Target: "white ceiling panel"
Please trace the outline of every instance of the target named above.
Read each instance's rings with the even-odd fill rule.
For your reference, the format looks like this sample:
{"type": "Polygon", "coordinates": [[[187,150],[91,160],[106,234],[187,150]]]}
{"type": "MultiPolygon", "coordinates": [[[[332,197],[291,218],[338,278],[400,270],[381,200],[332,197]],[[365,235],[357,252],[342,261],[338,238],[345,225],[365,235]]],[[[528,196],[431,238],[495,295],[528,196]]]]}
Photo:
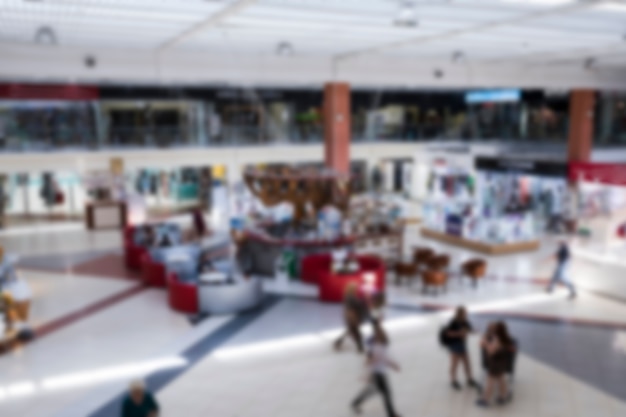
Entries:
{"type": "Polygon", "coordinates": [[[599,65],[626,66],[626,60],[610,54],[624,53],[619,44],[626,44],[626,2],[615,0],[0,0],[0,47],[43,43],[36,35],[43,27],[51,30],[58,45],[85,48],[96,52],[101,48],[123,51],[129,49],[149,53],[194,55],[210,53],[212,57],[226,56],[259,57],[275,56],[279,42],[288,42],[296,56],[318,59],[322,62],[343,62],[364,57],[388,59],[391,66],[394,59],[426,58],[448,62],[452,54],[460,51],[468,62],[538,64],[552,65],[567,61],[578,62],[595,56],[599,65]],[[416,25],[397,25],[399,16],[409,17],[416,25]]]}

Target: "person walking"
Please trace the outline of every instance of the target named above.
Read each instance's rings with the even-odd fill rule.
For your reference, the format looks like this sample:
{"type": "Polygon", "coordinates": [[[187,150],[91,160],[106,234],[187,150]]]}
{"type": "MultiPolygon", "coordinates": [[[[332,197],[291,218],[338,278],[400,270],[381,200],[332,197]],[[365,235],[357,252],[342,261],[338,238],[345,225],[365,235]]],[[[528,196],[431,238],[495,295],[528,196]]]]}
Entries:
{"type": "Polygon", "coordinates": [[[568,277],[569,264],[571,256],[568,242],[564,240],[559,243],[559,248],[553,257],[557,262],[555,270],[546,291],[551,294],[557,282],[569,288],[570,294],[570,299],[576,298],[577,294],[575,287],[568,277]]]}
{"type": "Polygon", "coordinates": [[[481,397],[477,400],[476,405],[483,407],[488,407],[496,385],[499,392],[497,402],[500,405],[505,404],[510,398],[506,383],[505,374],[511,370],[513,365],[512,363],[516,348],[516,344],[509,334],[507,326],[504,322],[498,322],[489,328],[481,343],[481,347],[485,353],[487,373],[487,383],[481,397]]]}
{"type": "Polygon", "coordinates": [[[146,390],[145,383],[142,381],[138,380],[131,383],[129,393],[123,400],[121,417],[158,417],[159,413],[159,407],[153,395],[146,390]]]}
{"type": "Polygon", "coordinates": [[[387,376],[387,370],[390,368],[398,372],[400,371],[399,365],[389,357],[387,350],[389,342],[385,332],[380,324],[374,325],[374,333],[371,340],[368,344],[368,351],[366,363],[368,372],[367,385],[357,396],[352,402],[351,407],[355,413],[361,414],[361,405],[369,398],[377,392],[382,395],[386,411],[388,417],[401,417],[396,413],[392,399],[391,388],[387,376]]]}
{"type": "Polygon", "coordinates": [[[474,330],[467,318],[467,313],[465,308],[461,306],[456,309],[454,317],[445,329],[445,334],[447,341],[446,346],[450,354],[451,363],[450,370],[451,385],[455,390],[460,390],[461,386],[457,379],[457,369],[460,361],[463,365],[468,386],[478,388],[477,382],[473,379],[470,360],[467,351],[467,344],[466,342],[468,334],[474,330]]]}
{"type": "Polygon", "coordinates": [[[344,340],[347,336],[351,337],[355,344],[359,353],[363,353],[363,340],[361,332],[360,325],[364,322],[368,315],[368,309],[364,299],[358,294],[358,287],[356,283],[351,283],[346,286],[343,303],[344,305],[344,320],[346,327],[345,332],[335,341],[334,346],[336,350],[341,350],[344,340]]]}

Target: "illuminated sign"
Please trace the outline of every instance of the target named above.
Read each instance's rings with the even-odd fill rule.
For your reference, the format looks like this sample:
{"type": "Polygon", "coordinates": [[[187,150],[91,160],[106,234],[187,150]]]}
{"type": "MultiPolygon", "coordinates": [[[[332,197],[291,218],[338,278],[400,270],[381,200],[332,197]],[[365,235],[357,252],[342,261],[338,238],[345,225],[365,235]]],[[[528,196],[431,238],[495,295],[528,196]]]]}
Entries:
{"type": "Polygon", "coordinates": [[[503,90],[489,90],[469,92],[465,94],[465,102],[468,104],[487,103],[502,102],[518,102],[521,98],[521,91],[516,89],[507,89],[503,90]]]}

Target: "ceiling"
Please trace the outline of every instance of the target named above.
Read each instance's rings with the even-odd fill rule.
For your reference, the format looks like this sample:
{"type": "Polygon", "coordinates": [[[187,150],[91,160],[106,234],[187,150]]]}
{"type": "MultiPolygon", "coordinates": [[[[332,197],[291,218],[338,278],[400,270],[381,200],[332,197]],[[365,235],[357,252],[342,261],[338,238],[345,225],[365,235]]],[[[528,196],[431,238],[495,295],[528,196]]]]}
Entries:
{"type": "MultiPolygon", "coordinates": [[[[119,53],[138,56],[145,53],[164,61],[170,56],[194,58],[276,60],[298,59],[333,68],[325,72],[332,74],[358,62],[382,63],[437,62],[451,65],[528,68],[575,67],[588,70],[626,71],[626,1],[615,0],[287,0],[0,0],[0,50],[29,51],[30,61],[40,52],[44,57],[46,50],[73,50],[100,55],[119,53]]],[[[16,60],[23,59],[24,54],[14,54],[16,60]]]]}

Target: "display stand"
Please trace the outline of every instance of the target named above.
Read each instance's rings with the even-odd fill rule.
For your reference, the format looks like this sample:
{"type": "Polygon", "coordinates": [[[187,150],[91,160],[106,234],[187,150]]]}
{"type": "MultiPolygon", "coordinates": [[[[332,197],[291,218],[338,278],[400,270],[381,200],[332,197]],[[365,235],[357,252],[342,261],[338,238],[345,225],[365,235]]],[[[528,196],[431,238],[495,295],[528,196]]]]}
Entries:
{"type": "Polygon", "coordinates": [[[88,203],[85,208],[85,216],[86,226],[88,230],[105,229],[121,229],[125,227],[127,223],[127,208],[124,202],[113,201],[109,202],[88,203]]]}
{"type": "Polygon", "coordinates": [[[540,247],[540,242],[536,240],[532,241],[517,242],[513,243],[493,244],[472,240],[465,239],[461,237],[456,236],[425,228],[421,228],[421,232],[422,236],[443,242],[452,245],[464,248],[489,255],[500,255],[534,251],[540,247]]]}

